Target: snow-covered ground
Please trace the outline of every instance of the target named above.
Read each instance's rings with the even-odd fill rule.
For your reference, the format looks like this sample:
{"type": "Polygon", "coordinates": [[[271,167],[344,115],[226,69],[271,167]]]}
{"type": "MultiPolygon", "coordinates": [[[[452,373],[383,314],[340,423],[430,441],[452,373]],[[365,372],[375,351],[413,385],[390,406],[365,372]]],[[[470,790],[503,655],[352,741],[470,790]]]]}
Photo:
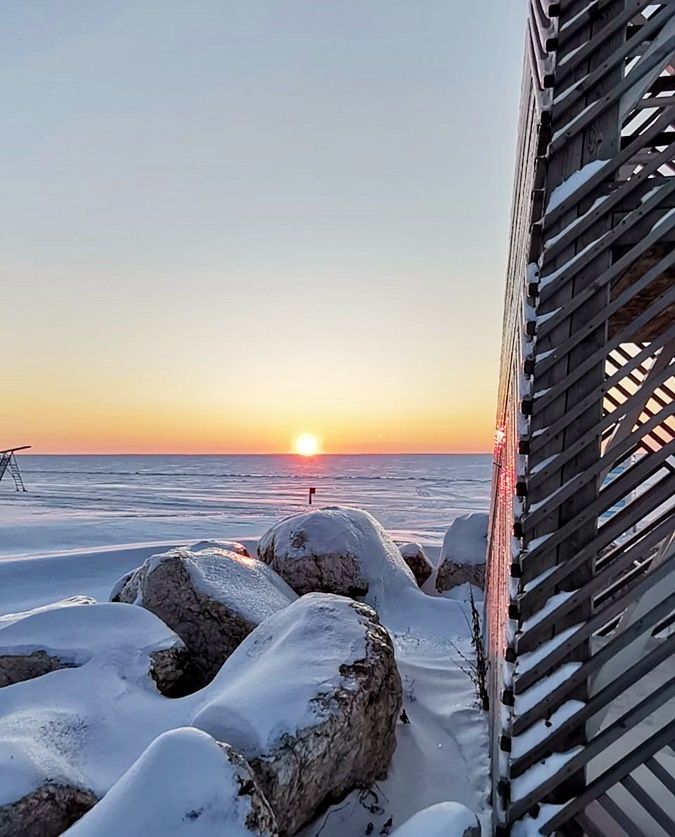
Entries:
{"type": "MultiPolygon", "coordinates": [[[[105,602],[115,580],[164,548],[208,538],[238,539],[254,554],[259,535],[283,517],[306,508],[307,487],[317,486],[316,505],[345,504],[367,508],[397,539],[421,542],[436,565],[445,530],[456,516],[487,509],[491,464],[489,456],[323,457],[311,460],[281,457],[22,457],[20,461],[29,492],[16,495],[4,481],[0,486],[0,615],[20,612],[71,596],[88,595],[105,602]]],[[[473,686],[462,670],[462,656],[470,653],[465,607],[455,590],[452,602],[421,594],[410,596],[410,604],[380,614],[393,637],[404,690],[404,707],[408,722],[398,726],[398,744],[388,776],[368,793],[353,793],[301,832],[306,837],[347,837],[366,833],[387,834],[419,810],[437,802],[456,801],[468,806],[487,822],[488,780],[487,727],[482,713],[477,710],[473,686]]],[[[433,590],[433,577],[424,589],[433,590]]]]}

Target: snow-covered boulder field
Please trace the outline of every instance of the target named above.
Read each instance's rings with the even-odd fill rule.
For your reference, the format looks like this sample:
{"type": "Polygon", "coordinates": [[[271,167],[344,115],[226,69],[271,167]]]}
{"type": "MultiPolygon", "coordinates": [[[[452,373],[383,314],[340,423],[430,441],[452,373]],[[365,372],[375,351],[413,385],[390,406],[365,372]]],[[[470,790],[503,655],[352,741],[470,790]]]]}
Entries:
{"type": "Polygon", "coordinates": [[[436,579],[436,589],[440,592],[444,592],[460,585],[469,583],[484,590],[487,541],[488,513],[478,512],[462,516],[455,519],[445,534],[441,552],[439,567],[436,579]]]}
{"type": "Polygon", "coordinates": [[[194,725],[210,733],[215,739],[228,742],[248,760],[276,816],[281,833],[293,834],[325,803],[341,799],[350,789],[367,787],[386,772],[396,745],[395,728],[401,710],[402,688],[391,639],[370,607],[342,597],[312,593],[270,617],[245,640],[226,662],[209,691],[213,696],[193,718],[194,725]]]}
{"type": "Polygon", "coordinates": [[[147,559],[143,565],[119,581],[111,591],[111,600],[139,605],[157,615],[183,639],[191,655],[195,686],[202,686],[211,681],[227,658],[250,632],[270,615],[287,606],[298,597],[293,590],[267,565],[251,557],[240,544],[230,544],[234,549],[212,546],[210,542],[202,542],[189,549],[174,549],[147,559]]]}
{"type": "MultiPolygon", "coordinates": [[[[402,688],[391,639],[370,607],[343,597],[312,593],[273,613],[244,639],[208,686],[186,697],[170,699],[159,693],[154,682],[157,654],[183,648],[180,639],[149,610],[117,603],[45,610],[0,629],[0,646],[4,653],[27,653],[39,649],[74,666],[0,689],[0,837],[51,837],[60,834],[98,800],[106,798],[105,806],[121,805],[139,774],[142,789],[163,758],[142,759],[112,797],[104,797],[159,735],[177,727],[198,727],[245,758],[277,821],[279,833],[292,835],[325,804],[340,799],[354,788],[365,788],[386,772],[396,745],[395,729],[401,708],[402,688]]],[[[186,781],[192,771],[201,776],[200,768],[187,758],[180,768],[186,781]]],[[[93,819],[103,826],[116,818],[104,812],[93,819]]],[[[120,820],[118,833],[134,834],[130,819],[128,827],[120,820]]],[[[185,837],[196,832],[187,819],[185,837]]],[[[164,815],[164,806],[154,807],[155,815],[164,815]]]]}
{"type": "Polygon", "coordinates": [[[342,507],[328,507],[288,517],[273,527],[259,540],[258,553],[261,560],[270,566],[300,595],[310,592],[323,592],[362,598],[377,609],[377,602],[387,593],[393,593],[416,584],[415,578],[403,558],[398,548],[381,526],[369,513],[358,509],[342,507]]]}
{"type": "Polygon", "coordinates": [[[474,813],[462,804],[455,802],[441,802],[420,811],[393,832],[391,837],[481,837],[481,827],[477,817],[474,813]]]}
{"type": "Polygon", "coordinates": [[[245,759],[230,747],[193,728],[182,728],[166,732],[156,739],[92,810],[66,832],[69,837],[139,837],[143,835],[206,837],[277,837],[278,831],[275,818],[245,759]]]}
{"type": "Polygon", "coordinates": [[[412,572],[420,588],[431,577],[434,568],[426,555],[423,548],[420,543],[412,542],[402,543],[396,542],[400,552],[405,562],[412,572]]]}

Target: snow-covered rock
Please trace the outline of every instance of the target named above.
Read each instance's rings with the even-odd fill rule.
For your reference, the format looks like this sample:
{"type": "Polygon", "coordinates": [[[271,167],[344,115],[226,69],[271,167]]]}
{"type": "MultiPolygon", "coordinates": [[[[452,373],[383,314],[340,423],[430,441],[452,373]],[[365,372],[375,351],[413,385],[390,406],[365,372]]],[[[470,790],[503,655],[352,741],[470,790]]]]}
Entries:
{"type": "Polygon", "coordinates": [[[42,608],[16,621],[0,627],[0,686],[8,686],[61,669],[81,666],[95,656],[104,658],[115,650],[125,649],[128,654],[146,658],[146,671],[154,680],[159,691],[165,694],[173,693],[182,679],[187,661],[187,653],[183,642],[159,620],[150,614],[139,617],[131,607],[121,609],[109,604],[93,604],[86,607],[76,605],[54,608],[42,608]]]}
{"type": "Polygon", "coordinates": [[[436,581],[436,589],[440,592],[444,592],[462,584],[469,583],[483,589],[485,581],[485,569],[487,541],[488,514],[481,512],[466,515],[456,518],[445,534],[436,581]]]}
{"type": "Polygon", "coordinates": [[[115,601],[137,604],[156,614],[183,639],[191,655],[194,668],[195,686],[201,686],[213,679],[223,663],[247,635],[267,617],[290,604],[298,597],[279,576],[265,564],[246,555],[214,547],[204,547],[196,551],[177,549],[153,556],[113,589],[111,598],[115,601]]]}
{"type": "Polygon", "coordinates": [[[213,696],[192,719],[192,724],[210,733],[216,740],[228,742],[247,759],[276,816],[280,832],[292,834],[326,802],[340,799],[353,788],[364,788],[386,772],[396,745],[395,728],[401,707],[402,689],[391,639],[370,607],[339,596],[311,593],[273,615],[248,636],[227,661],[207,691],[213,696]]]}
{"type": "Polygon", "coordinates": [[[242,544],[236,541],[226,541],[214,539],[210,539],[197,542],[187,547],[191,552],[198,552],[210,549],[219,549],[229,551],[245,557],[251,557],[246,547],[242,544]]]}
{"type": "Polygon", "coordinates": [[[66,833],[72,837],[139,837],[147,835],[166,837],[252,837],[276,837],[278,833],[274,816],[245,759],[226,744],[217,742],[204,732],[191,728],[181,728],[164,733],[153,742],[96,806],[66,833]]]}
{"type": "Polygon", "coordinates": [[[375,519],[365,511],[346,507],[328,507],[288,517],[273,527],[261,538],[258,547],[258,556],[280,574],[299,595],[315,591],[362,598],[377,609],[378,601],[388,592],[392,593],[416,584],[414,576],[403,559],[398,548],[375,519]]]}
{"type": "Polygon", "coordinates": [[[396,543],[406,564],[411,570],[420,588],[429,578],[433,571],[433,567],[430,561],[426,555],[422,546],[418,543],[413,542],[405,543],[396,543]]]}
{"type": "Polygon", "coordinates": [[[457,802],[441,802],[420,811],[409,819],[392,833],[392,837],[481,837],[481,828],[477,816],[465,806],[457,802]]]}

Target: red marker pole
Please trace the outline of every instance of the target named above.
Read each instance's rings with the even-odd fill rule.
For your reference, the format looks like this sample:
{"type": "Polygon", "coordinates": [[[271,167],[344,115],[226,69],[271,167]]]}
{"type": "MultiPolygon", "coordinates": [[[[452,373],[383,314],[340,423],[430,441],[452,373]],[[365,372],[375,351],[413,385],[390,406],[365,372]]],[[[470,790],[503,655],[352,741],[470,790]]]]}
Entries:
{"type": "Polygon", "coordinates": [[[312,505],[312,500],[313,496],[316,492],[316,488],[314,487],[309,487],[308,501],[309,505],[312,505]]]}

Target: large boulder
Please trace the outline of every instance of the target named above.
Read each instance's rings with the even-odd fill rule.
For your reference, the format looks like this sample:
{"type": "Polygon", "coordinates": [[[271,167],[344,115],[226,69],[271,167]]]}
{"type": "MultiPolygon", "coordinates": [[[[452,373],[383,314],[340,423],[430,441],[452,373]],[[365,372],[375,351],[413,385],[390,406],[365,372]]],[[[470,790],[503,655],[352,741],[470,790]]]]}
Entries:
{"type": "Polygon", "coordinates": [[[472,513],[455,519],[445,534],[436,581],[436,589],[441,593],[463,584],[469,583],[484,590],[488,518],[488,513],[472,513]]]}
{"type": "Polygon", "coordinates": [[[147,658],[147,674],[153,679],[160,693],[171,695],[180,689],[187,664],[187,651],[180,638],[154,617],[138,617],[132,608],[121,609],[109,604],[94,604],[84,607],[76,605],[39,609],[16,621],[0,626],[0,688],[29,680],[60,669],[78,667],[85,664],[94,656],[104,658],[115,648],[125,647],[125,652],[147,658]]]}
{"type": "Polygon", "coordinates": [[[414,815],[392,833],[391,837],[481,837],[481,827],[477,817],[472,811],[462,804],[455,802],[441,802],[420,811],[414,815]]]}
{"type": "Polygon", "coordinates": [[[374,518],[364,510],[342,507],[329,507],[295,515],[285,519],[270,529],[261,539],[258,546],[258,554],[261,560],[272,567],[300,595],[310,592],[324,592],[353,597],[362,597],[374,607],[385,593],[416,585],[415,579],[397,547],[374,518]]]}
{"type": "Polygon", "coordinates": [[[145,835],[160,835],[164,837],[252,837],[277,837],[278,833],[275,818],[245,759],[229,746],[218,742],[205,733],[192,728],[180,728],[165,733],[156,739],[92,810],[66,832],[71,837],[141,837],[145,835]]]}
{"type": "Polygon", "coordinates": [[[402,690],[391,639],[370,607],[339,596],[311,593],[266,620],[235,650],[208,690],[213,696],[193,718],[191,723],[232,746],[246,758],[276,816],[280,832],[293,834],[325,804],[342,799],[352,788],[365,788],[386,772],[396,745],[395,728],[401,710],[402,690]]]}
{"type": "Polygon", "coordinates": [[[397,545],[405,562],[412,572],[420,588],[430,577],[433,571],[433,567],[430,561],[426,555],[423,548],[419,543],[411,542],[401,543],[397,542],[397,545]]]}
{"type": "Polygon", "coordinates": [[[132,603],[141,606],[157,615],[183,639],[191,655],[194,668],[194,686],[199,687],[211,681],[224,662],[250,632],[266,618],[293,602],[298,597],[283,580],[264,563],[236,552],[207,546],[198,550],[176,549],[154,556],[114,587],[111,597],[113,601],[132,603]]]}

